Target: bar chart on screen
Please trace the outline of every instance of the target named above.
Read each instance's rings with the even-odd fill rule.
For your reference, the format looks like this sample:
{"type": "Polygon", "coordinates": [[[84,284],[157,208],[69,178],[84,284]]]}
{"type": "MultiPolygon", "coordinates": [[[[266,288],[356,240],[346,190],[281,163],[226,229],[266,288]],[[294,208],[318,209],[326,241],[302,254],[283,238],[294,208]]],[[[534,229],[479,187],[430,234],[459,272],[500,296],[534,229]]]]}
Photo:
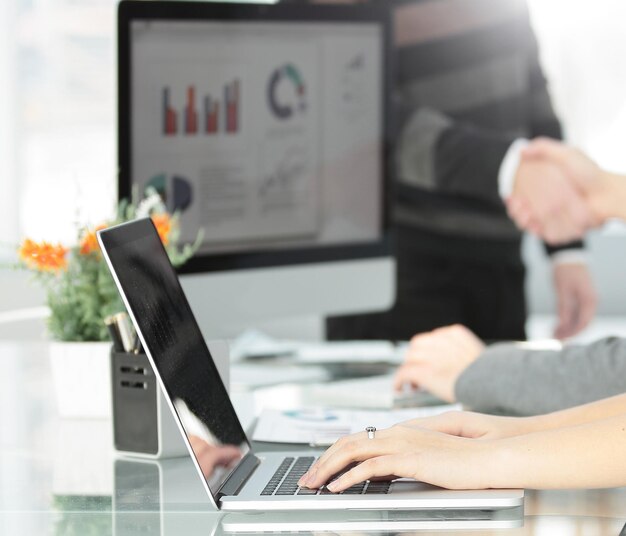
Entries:
{"type": "Polygon", "coordinates": [[[161,110],[162,118],[162,134],[167,137],[186,136],[216,136],[222,134],[239,134],[241,126],[241,80],[237,78],[223,85],[220,98],[216,96],[216,92],[204,91],[200,93],[197,88],[196,84],[189,84],[175,91],[171,85],[164,85],[161,89],[162,106],[161,110]]]}

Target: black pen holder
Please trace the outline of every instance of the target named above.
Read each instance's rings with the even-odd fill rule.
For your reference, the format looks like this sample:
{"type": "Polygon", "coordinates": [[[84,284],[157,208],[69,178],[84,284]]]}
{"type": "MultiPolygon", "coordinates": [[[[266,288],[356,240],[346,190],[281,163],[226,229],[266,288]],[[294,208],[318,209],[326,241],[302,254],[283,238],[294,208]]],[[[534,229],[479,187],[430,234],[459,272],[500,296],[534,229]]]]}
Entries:
{"type": "Polygon", "coordinates": [[[162,392],[147,356],[143,353],[135,354],[111,350],[112,406],[112,418],[114,447],[120,454],[145,457],[154,459],[187,456],[188,452],[167,402],[162,392]]]}

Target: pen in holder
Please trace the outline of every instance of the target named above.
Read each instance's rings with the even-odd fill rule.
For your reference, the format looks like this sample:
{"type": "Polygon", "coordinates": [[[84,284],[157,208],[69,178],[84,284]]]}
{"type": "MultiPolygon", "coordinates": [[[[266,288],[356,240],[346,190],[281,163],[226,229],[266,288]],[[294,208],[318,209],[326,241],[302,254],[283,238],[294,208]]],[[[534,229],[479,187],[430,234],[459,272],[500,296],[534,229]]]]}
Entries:
{"type": "MultiPolygon", "coordinates": [[[[123,312],[105,318],[105,322],[113,343],[111,355],[112,403],[112,416],[114,447],[119,453],[131,456],[141,456],[156,459],[189,455],[177,424],[172,414],[167,401],[158,383],[149,360],[142,348],[138,337],[127,314],[123,312]]],[[[229,347],[225,341],[212,341],[209,345],[214,362],[227,389],[229,384],[229,347]]]]}

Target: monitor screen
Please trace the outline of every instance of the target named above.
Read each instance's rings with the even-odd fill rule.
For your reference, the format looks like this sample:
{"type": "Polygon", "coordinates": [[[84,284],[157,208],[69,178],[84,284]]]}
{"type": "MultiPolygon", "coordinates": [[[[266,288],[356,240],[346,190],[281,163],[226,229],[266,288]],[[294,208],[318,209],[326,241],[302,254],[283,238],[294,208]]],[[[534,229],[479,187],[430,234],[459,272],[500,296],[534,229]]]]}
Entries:
{"type": "MultiPolygon", "coordinates": [[[[368,247],[381,244],[385,237],[384,181],[385,111],[385,29],[380,20],[345,16],[338,20],[261,20],[257,17],[247,18],[244,5],[229,9],[244,10],[242,17],[213,18],[209,12],[194,19],[138,16],[129,21],[128,161],[127,180],[121,180],[120,194],[128,193],[134,186],[141,194],[151,187],[162,195],[169,209],[181,213],[182,241],[192,241],[200,228],[204,236],[191,269],[226,266],[210,260],[240,258],[236,267],[254,266],[253,258],[283,264],[295,259],[312,259],[305,253],[326,252],[332,258],[347,253],[346,246],[354,247],[353,256],[372,254],[368,247]],[[282,259],[272,253],[287,253],[282,259]]],[[[280,11],[282,6],[265,6],[280,11]]]]}

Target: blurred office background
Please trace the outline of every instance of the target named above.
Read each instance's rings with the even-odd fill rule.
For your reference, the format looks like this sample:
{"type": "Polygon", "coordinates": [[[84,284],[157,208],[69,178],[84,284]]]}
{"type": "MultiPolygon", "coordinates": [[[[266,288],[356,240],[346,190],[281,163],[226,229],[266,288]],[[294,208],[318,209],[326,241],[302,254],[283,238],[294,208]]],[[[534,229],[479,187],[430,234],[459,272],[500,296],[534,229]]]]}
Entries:
{"type": "MultiPolygon", "coordinates": [[[[14,261],[12,246],[23,237],[72,242],[77,222],[98,222],[111,214],[116,198],[116,118],[115,0],[3,0],[0,4],[0,220],[0,259],[3,265],[14,261]]],[[[623,0],[529,0],[533,21],[540,44],[542,59],[555,105],[564,124],[568,141],[586,150],[605,167],[626,173],[626,151],[622,150],[626,139],[626,34],[623,30],[626,8],[623,0]]],[[[620,279],[626,268],[626,227],[614,225],[589,237],[590,263],[600,295],[599,315],[626,315],[626,289],[620,279]]],[[[529,268],[527,288],[532,314],[553,313],[554,298],[546,259],[537,240],[528,237],[524,246],[529,268]]],[[[0,321],[7,310],[43,305],[43,294],[37,286],[29,285],[26,274],[3,268],[0,272],[0,321]]],[[[18,326],[11,334],[20,335],[18,326]]]]}

